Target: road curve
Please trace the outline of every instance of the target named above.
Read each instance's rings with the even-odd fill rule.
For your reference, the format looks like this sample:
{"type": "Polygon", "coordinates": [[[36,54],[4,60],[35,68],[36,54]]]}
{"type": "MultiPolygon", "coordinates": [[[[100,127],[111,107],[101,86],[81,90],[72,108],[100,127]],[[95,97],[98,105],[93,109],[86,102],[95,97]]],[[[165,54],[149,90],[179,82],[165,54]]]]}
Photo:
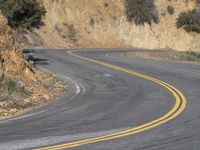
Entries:
{"type": "Polygon", "coordinates": [[[58,100],[52,104],[28,114],[0,122],[0,149],[90,149],[95,150],[104,149],[121,149],[125,150],[146,149],[175,149],[198,149],[200,146],[200,130],[198,127],[200,124],[199,110],[200,84],[200,65],[196,64],[136,59],[125,58],[121,53],[123,51],[100,51],[95,50],[91,51],[71,52],[67,54],[66,50],[38,50],[31,53],[36,58],[39,67],[55,74],[70,85],[67,93],[62,95],[58,100]],[[186,95],[188,102],[186,110],[186,95]]]}

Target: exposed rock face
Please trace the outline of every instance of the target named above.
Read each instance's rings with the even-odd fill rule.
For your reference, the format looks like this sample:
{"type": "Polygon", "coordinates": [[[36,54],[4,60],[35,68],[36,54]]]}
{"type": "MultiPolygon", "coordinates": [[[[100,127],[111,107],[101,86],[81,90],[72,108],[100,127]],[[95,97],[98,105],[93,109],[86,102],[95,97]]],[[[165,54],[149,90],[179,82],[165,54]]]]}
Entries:
{"type": "Polygon", "coordinates": [[[23,81],[33,92],[39,93],[42,95],[46,93],[47,92],[44,87],[40,84],[36,83],[41,80],[39,74],[29,67],[27,63],[23,57],[22,51],[19,48],[15,43],[14,39],[12,35],[12,29],[6,24],[8,23],[6,18],[2,15],[0,13],[0,72],[1,78],[6,74],[16,77],[23,81]]]}
{"type": "Polygon", "coordinates": [[[6,24],[8,23],[6,18],[0,14],[0,119],[8,117],[25,112],[34,108],[38,106],[41,106],[52,100],[52,98],[59,95],[64,88],[61,82],[57,80],[51,75],[46,74],[34,69],[34,70],[30,67],[29,67],[28,63],[24,58],[22,52],[19,47],[15,43],[12,33],[12,29],[6,24]]]}
{"type": "Polygon", "coordinates": [[[47,11],[45,22],[46,26],[45,26],[38,32],[43,38],[50,47],[54,46],[57,47],[79,47],[77,46],[84,47],[119,47],[123,42],[118,38],[116,38],[117,34],[116,29],[120,22],[120,18],[122,13],[121,5],[118,5],[119,0],[100,0],[102,1],[96,0],[60,0],[56,1],[52,0],[44,0],[44,5],[47,11]]]}
{"type": "Polygon", "coordinates": [[[137,47],[155,49],[172,49],[182,51],[199,51],[200,49],[200,34],[194,33],[187,33],[185,30],[176,28],[176,20],[180,12],[184,11],[193,10],[196,6],[196,0],[189,0],[191,1],[181,0],[178,1],[174,0],[169,1],[167,0],[157,0],[156,3],[160,16],[160,20],[159,24],[153,24],[151,28],[147,25],[143,27],[137,27],[126,22],[126,21],[125,17],[119,27],[121,31],[120,37],[125,40],[128,45],[129,42],[132,46],[137,47]],[[174,7],[175,11],[173,15],[170,15],[167,10],[167,8],[170,4],[174,7]]]}
{"type": "Polygon", "coordinates": [[[148,25],[142,26],[136,26],[128,22],[125,15],[124,10],[123,0],[43,0],[47,12],[45,20],[45,26],[36,32],[42,37],[48,46],[53,47],[135,47],[153,49],[161,49],[190,50],[200,50],[200,35],[195,33],[188,33],[181,29],[177,29],[175,24],[179,13],[183,11],[195,9],[196,5],[196,0],[160,0],[156,0],[156,5],[160,15],[160,24],[152,24],[151,29],[148,25]],[[171,16],[167,10],[167,5],[172,5],[175,9],[175,13],[171,16]]]}
{"type": "Polygon", "coordinates": [[[14,40],[12,38],[12,31],[8,25],[7,25],[8,23],[6,18],[0,13],[0,46],[1,50],[7,50],[5,49],[9,50],[13,50],[14,49],[13,45],[14,47],[14,40]]]}

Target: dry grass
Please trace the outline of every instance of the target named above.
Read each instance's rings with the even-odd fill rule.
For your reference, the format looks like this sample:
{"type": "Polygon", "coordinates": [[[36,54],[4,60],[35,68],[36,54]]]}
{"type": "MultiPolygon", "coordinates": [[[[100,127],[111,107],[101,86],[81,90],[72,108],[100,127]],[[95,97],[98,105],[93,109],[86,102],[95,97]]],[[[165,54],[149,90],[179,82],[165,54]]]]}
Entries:
{"type": "Polygon", "coordinates": [[[28,85],[27,85],[19,79],[12,76],[6,76],[1,80],[0,85],[0,119],[3,119],[26,112],[38,107],[45,105],[50,102],[64,90],[66,89],[62,83],[62,82],[58,80],[53,76],[49,74],[43,73],[42,72],[41,76],[46,79],[42,84],[46,87],[48,91],[53,93],[53,95],[41,95],[32,91],[29,87],[28,85]]]}
{"type": "Polygon", "coordinates": [[[161,51],[163,50],[157,51],[150,51],[146,50],[148,51],[142,51],[128,52],[124,54],[126,57],[133,58],[143,58],[150,59],[167,60],[176,60],[180,61],[195,62],[200,62],[200,53],[198,52],[186,52],[170,51],[161,51]]]}

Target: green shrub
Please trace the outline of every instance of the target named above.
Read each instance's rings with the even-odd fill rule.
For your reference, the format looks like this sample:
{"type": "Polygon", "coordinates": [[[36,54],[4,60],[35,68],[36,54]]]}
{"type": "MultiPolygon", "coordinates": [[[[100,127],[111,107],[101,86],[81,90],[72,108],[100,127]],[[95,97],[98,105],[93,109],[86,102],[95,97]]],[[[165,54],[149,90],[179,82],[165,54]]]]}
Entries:
{"type": "Polygon", "coordinates": [[[78,41],[76,37],[76,32],[75,28],[73,24],[72,24],[68,26],[68,30],[69,30],[67,34],[68,38],[75,43],[78,41]]]}
{"type": "Polygon", "coordinates": [[[0,102],[3,102],[7,99],[5,97],[0,95],[0,102]]]}
{"type": "Polygon", "coordinates": [[[6,77],[3,82],[3,86],[5,91],[9,94],[12,94],[14,92],[18,92],[23,95],[25,96],[30,94],[31,93],[27,91],[24,86],[20,86],[17,82],[9,77],[6,77]]]}
{"type": "Polygon", "coordinates": [[[9,78],[5,78],[4,83],[4,88],[9,94],[13,92],[16,92],[18,90],[18,86],[16,82],[13,80],[9,78]]]}
{"type": "Polygon", "coordinates": [[[189,61],[200,62],[200,53],[196,52],[186,52],[185,54],[181,56],[181,60],[189,61]]]}
{"type": "Polygon", "coordinates": [[[174,13],[174,7],[171,5],[170,4],[167,8],[168,13],[171,15],[175,14],[174,13]]]}
{"type": "Polygon", "coordinates": [[[176,23],[177,27],[177,28],[181,28],[182,27],[188,32],[195,32],[200,33],[200,12],[199,12],[196,10],[191,10],[193,11],[185,12],[180,13],[179,18],[178,18],[176,23]]]}
{"type": "Polygon", "coordinates": [[[8,22],[11,27],[16,28],[27,28],[25,29],[37,28],[43,25],[42,18],[45,14],[46,12],[43,6],[36,0],[0,0],[0,9],[4,15],[8,18],[8,22]]]}
{"type": "Polygon", "coordinates": [[[129,22],[133,22],[137,25],[144,25],[146,23],[150,25],[152,24],[152,22],[158,23],[159,21],[159,17],[158,13],[156,9],[155,2],[154,0],[125,0],[125,6],[127,18],[129,22]]]}
{"type": "Polygon", "coordinates": [[[92,17],[89,22],[90,26],[94,27],[95,23],[95,21],[92,17]]]}

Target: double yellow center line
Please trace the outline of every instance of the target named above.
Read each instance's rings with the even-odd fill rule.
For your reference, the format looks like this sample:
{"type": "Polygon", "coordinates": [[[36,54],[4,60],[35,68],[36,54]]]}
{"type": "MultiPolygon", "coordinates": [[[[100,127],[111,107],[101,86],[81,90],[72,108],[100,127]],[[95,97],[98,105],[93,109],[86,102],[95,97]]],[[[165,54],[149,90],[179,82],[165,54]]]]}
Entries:
{"type": "Polygon", "coordinates": [[[97,137],[93,138],[86,139],[78,141],[71,142],[63,144],[36,149],[39,150],[60,150],[69,148],[76,147],[83,145],[100,142],[110,140],[116,139],[136,134],[154,128],[163,124],[175,118],[181,114],[184,110],[186,107],[186,99],[185,97],[178,89],[171,85],[165,82],[150,76],[145,75],[128,69],[117,66],[100,61],[89,58],[82,56],[81,56],[73,52],[77,52],[80,50],[75,50],[71,51],[68,51],[68,55],[69,54],[78,58],[92,62],[106,67],[110,68],[127,73],[131,75],[151,81],[165,88],[174,96],[175,100],[175,104],[171,110],[166,114],[160,118],[157,119],[142,125],[130,129],[115,133],[97,137]]]}

